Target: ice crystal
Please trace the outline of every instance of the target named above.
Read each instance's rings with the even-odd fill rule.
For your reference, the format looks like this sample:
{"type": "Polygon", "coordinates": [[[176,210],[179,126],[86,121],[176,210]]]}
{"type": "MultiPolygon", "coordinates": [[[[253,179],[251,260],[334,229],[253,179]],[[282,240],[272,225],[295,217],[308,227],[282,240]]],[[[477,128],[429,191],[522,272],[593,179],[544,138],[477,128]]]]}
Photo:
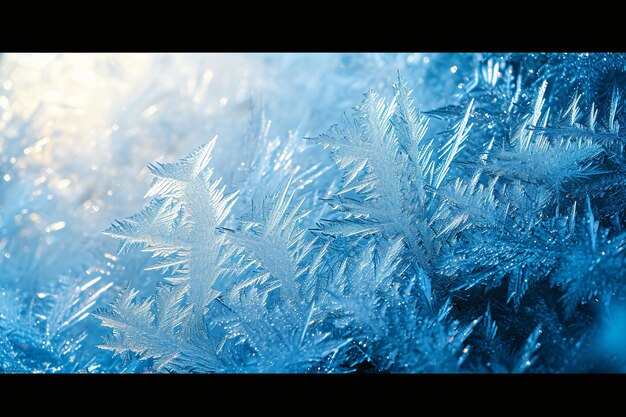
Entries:
{"type": "Polygon", "coordinates": [[[0,65],[0,372],[330,373],[335,372],[623,372],[626,368],[624,329],[626,305],[626,183],[623,98],[626,85],[624,54],[604,53],[370,54],[97,55],[84,57],[3,55],[0,65]]]}

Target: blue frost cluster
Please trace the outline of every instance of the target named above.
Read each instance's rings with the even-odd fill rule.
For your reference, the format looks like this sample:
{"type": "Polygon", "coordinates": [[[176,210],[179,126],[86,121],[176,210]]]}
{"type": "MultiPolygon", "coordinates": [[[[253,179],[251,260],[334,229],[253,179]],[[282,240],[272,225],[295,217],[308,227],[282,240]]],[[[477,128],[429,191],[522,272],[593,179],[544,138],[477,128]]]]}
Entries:
{"type": "MultiPolygon", "coordinates": [[[[23,277],[49,273],[35,253],[20,251],[27,236],[17,221],[24,207],[40,204],[43,212],[54,213],[54,201],[20,194],[28,169],[16,170],[32,120],[9,120],[2,133],[1,174],[16,177],[0,187],[0,249],[24,259],[17,263],[0,258],[0,372],[334,373],[359,372],[415,373],[626,372],[626,173],[623,98],[626,87],[626,58],[621,54],[470,54],[440,56],[425,73],[395,55],[349,56],[341,67],[363,78],[351,84],[369,88],[351,110],[332,115],[334,122],[307,136],[294,131],[273,140],[265,107],[251,106],[248,125],[240,143],[249,161],[234,173],[218,171],[215,137],[176,162],[153,162],[148,168],[152,177],[144,209],[113,223],[103,234],[122,242],[116,262],[129,264],[123,273],[97,256],[43,283],[23,277]],[[422,100],[415,94],[431,88],[447,100],[422,100]],[[383,85],[371,83],[373,73],[387,72],[383,85]],[[140,279],[158,280],[150,289],[140,279]],[[447,64],[452,56],[458,64],[451,70],[447,64]],[[432,106],[418,110],[416,102],[432,106]]],[[[348,81],[340,72],[316,80],[327,102],[344,102],[348,94],[335,89],[348,81]]],[[[326,115],[310,113],[313,127],[326,122],[326,115]]],[[[299,93],[283,97],[284,111],[299,93]]]]}

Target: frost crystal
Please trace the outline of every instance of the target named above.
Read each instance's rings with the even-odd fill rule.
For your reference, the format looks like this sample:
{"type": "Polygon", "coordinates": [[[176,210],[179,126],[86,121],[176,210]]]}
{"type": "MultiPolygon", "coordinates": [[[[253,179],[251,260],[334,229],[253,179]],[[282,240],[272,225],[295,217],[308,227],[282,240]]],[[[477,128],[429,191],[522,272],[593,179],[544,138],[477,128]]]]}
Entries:
{"type": "Polygon", "coordinates": [[[626,167],[623,99],[626,88],[626,55],[613,53],[411,54],[342,54],[118,55],[60,56],[0,55],[0,372],[344,373],[355,372],[418,373],[625,372],[626,366],[626,167]]]}

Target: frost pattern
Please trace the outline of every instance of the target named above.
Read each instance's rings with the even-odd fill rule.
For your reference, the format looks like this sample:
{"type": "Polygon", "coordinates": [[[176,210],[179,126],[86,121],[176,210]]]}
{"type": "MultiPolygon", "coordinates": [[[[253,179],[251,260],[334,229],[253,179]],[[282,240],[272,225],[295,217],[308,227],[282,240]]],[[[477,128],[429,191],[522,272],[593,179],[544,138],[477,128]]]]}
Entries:
{"type": "MultiPolygon", "coordinates": [[[[482,372],[489,373],[626,371],[626,281],[626,184],[623,98],[625,87],[624,54],[369,54],[232,56],[221,65],[236,69],[241,84],[217,76],[202,57],[165,56],[146,61],[166,65],[194,61],[193,65],[139,81],[132,69],[102,57],[96,63],[112,91],[132,79],[138,82],[90,129],[79,128],[69,113],[86,116],[79,101],[55,109],[48,103],[22,108],[23,93],[12,85],[14,67],[0,63],[0,372],[163,372],[186,373],[482,372]],[[121,218],[141,198],[134,189],[147,186],[145,207],[95,236],[86,211],[108,210],[104,219],[121,218]],[[75,158],[83,179],[71,174],[72,147],[54,146],[65,140],[90,144],[99,156],[90,161],[75,158]],[[154,162],[144,171],[120,168],[158,159],[165,160],[195,146],[196,150],[175,162],[154,162]],[[112,253],[115,238],[121,245],[117,256],[112,253]],[[221,137],[198,146],[217,132],[221,137]],[[109,190],[105,199],[93,190],[109,190]],[[263,97],[246,95],[255,88],[263,97]]],[[[81,89],[69,84],[58,96],[81,89]]]]}

